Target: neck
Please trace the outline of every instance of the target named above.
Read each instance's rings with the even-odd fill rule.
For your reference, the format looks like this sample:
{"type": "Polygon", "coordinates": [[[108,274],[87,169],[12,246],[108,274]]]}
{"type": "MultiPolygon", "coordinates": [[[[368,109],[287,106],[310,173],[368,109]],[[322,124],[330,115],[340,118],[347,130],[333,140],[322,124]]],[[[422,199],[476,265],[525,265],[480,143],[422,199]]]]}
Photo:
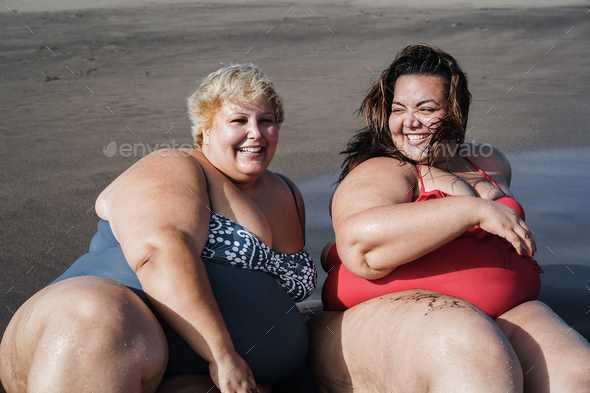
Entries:
{"type": "Polygon", "coordinates": [[[451,162],[455,161],[456,157],[460,157],[459,150],[459,146],[454,141],[443,144],[438,144],[433,147],[434,155],[431,161],[427,158],[421,161],[420,165],[434,166],[440,169],[444,169],[448,167],[451,162]]]}
{"type": "Polygon", "coordinates": [[[198,152],[209,164],[213,168],[222,175],[233,184],[242,191],[248,195],[251,193],[255,193],[260,177],[245,177],[242,179],[238,179],[234,178],[229,174],[225,172],[216,166],[209,159],[206,153],[205,149],[198,152]]]}

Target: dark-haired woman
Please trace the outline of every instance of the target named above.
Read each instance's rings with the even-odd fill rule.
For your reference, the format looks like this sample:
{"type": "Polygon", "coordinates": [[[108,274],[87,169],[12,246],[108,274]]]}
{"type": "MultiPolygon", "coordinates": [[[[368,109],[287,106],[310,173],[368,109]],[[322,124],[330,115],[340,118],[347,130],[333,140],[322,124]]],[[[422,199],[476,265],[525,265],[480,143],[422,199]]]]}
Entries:
{"type": "Polygon", "coordinates": [[[498,150],[464,142],[470,99],[465,75],[452,56],[428,45],[413,45],[403,49],[371,89],[361,108],[368,125],[349,142],[340,183],[333,197],[331,209],[337,246],[328,245],[322,262],[329,274],[322,293],[326,311],[311,321],[311,352],[308,357],[317,386],[324,392],[524,392],[590,392],[590,347],[587,341],[565,323],[545,305],[537,300],[540,269],[532,257],[536,249],[534,237],[524,222],[524,213],[510,191],[511,169],[507,158],[498,150]]]}

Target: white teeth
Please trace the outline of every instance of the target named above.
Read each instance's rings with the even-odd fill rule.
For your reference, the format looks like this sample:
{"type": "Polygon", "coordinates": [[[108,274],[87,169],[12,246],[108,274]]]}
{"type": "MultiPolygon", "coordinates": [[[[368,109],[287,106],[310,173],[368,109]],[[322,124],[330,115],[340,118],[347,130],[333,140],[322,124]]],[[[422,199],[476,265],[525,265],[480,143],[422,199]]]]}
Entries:
{"type": "Polygon", "coordinates": [[[407,135],[408,139],[411,141],[417,141],[422,140],[428,138],[428,135],[426,134],[422,134],[424,135],[407,135]]]}
{"type": "Polygon", "coordinates": [[[239,150],[242,152],[251,152],[249,153],[259,152],[261,149],[261,147],[248,147],[246,148],[240,148],[239,150]]]}

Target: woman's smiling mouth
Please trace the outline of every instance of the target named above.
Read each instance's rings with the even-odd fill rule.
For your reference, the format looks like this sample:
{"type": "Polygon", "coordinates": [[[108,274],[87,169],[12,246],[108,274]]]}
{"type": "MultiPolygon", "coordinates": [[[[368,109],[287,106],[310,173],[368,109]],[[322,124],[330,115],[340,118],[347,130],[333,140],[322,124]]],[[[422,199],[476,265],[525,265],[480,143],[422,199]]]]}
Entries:
{"type": "Polygon", "coordinates": [[[430,134],[406,134],[406,136],[410,145],[415,146],[420,144],[424,141],[428,139],[430,136],[430,134]]]}
{"type": "Polygon", "coordinates": [[[261,151],[262,149],[262,147],[258,146],[256,147],[246,147],[238,148],[239,151],[245,153],[257,153],[261,151]]]}

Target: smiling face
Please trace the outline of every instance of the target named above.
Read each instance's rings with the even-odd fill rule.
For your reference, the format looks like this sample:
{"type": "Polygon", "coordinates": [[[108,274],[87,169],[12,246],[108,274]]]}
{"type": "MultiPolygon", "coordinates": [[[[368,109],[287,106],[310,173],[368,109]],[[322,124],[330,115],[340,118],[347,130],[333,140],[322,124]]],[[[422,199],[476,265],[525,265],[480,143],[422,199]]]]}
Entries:
{"type": "Polygon", "coordinates": [[[389,118],[389,126],[394,144],[401,151],[409,158],[421,163],[428,159],[428,148],[432,134],[436,132],[436,126],[432,127],[439,119],[445,116],[447,107],[447,100],[445,96],[442,82],[440,77],[424,75],[403,75],[396,80],[391,114],[389,118]]]}
{"type": "Polygon", "coordinates": [[[203,140],[202,151],[209,161],[228,178],[238,185],[242,184],[246,185],[254,183],[265,171],[273,158],[279,138],[279,128],[276,121],[273,109],[266,97],[262,96],[246,103],[225,103],[220,108],[211,127],[203,131],[203,140]]]}

